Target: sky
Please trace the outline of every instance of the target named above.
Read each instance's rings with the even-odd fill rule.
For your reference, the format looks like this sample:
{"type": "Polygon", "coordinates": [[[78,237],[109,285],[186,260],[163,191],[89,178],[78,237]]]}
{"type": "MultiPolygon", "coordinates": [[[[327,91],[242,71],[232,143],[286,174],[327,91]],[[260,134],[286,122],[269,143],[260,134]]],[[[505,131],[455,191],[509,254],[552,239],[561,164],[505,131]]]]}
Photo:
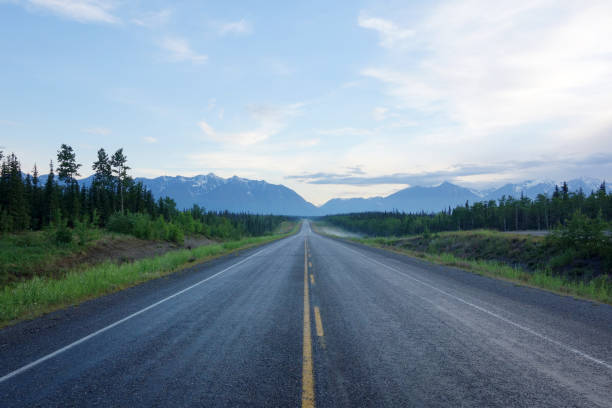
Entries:
{"type": "Polygon", "coordinates": [[[215,173],[221,177],[237,176],[286,185],[317,205],[331,198],[386,195],[411,185],[434,185],[446,180],[465,186],[485,187],[529,179],[561,180],[581,177],[612,178],[612,1],[488,0],[435,1],[366,1],[252,2],[120,0],[0,0],[0,150],[18,155],[26,172],[36,164],[44,173],[62,143],[72,145],[82,166],[81,175],[88,176],[100,146],[111,152],[124,147],[133,176],[151,177],[215,173]]]}

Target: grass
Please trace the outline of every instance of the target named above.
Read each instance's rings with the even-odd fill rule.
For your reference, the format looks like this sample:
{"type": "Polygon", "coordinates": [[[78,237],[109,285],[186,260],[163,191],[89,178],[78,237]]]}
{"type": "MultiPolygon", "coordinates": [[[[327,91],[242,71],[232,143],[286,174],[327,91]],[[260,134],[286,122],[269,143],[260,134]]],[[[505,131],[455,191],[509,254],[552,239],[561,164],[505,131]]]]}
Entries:
{"type": "MultiPolygon", "coordinates": [[[[437,252],[417,251],[396,245],[401,238],[360,238],[353,241],[419,258],[432,263],[456,267],[485,276],[501,279],[528,286],[548,290],[559,294],[573,296],[604,303],[612,304],[612,285],[607,275],[602,275],[588,281],[577,281],[554,275],[549,269],[543,269],[527,270],[517,266],[513,266],[498,261],[482,259],[468,259],[446,252],[437,252]]],[[[475,232],[466,232],[462,235],[473,235],[475,232]]],[[[499,233],[487,233],[488,236],[495,236],[499,233]]]]}
{"type": "Polygon", "coordinates": [[[119,265],[108,262],[84,269],[71,270],[59,279],[36,276],[29,280],[20,282],[4,288],[0,291],[0,327],[79,303],[89,299],[121,290],[148,280],[158,278],[188,267],[238,250],[260,245],[277,240],[297,232],[299,224],[295,224],[292,231],[284,234],[245,238],[240,240],[198,247],[190,250],[186,249],[172,251],[157,257],[144,259],[119,265]]]}
{"type": "Polygon", "coordinates": [[[45,231],[25,232],[18,234],[0,236],[0,286],[37,275],[57,275],[62,272],[56,267],[59,261],[84,250],[91,244],[98,240],[111,237],[111,234],[99,229],[89,229],[83,232],[84,237],[67,244],[57,244],[54,236],[55,230],[49,229],[45,231]]]}

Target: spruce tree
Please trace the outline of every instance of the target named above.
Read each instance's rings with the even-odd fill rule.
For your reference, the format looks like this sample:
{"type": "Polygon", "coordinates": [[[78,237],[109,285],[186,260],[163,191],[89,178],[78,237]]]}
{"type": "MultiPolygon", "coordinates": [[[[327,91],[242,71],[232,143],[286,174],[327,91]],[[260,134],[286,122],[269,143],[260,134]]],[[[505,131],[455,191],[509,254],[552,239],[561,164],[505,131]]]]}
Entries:
{"type": "Polygon", "coordinates": [[[116,177],[119,191],[121,207],[121,213],[124,213],[124,190],[129,184],[131,180],[127,173],[127,171],[131,168],[127,166],[127,157],[123,153],[123,148],[121,148],[115,152],[111,159],[112,172],[116,177]]]}
{"type": "Polygon", "coordinates": [[[94,181],[105,188],[109,188],[112,184],[113,175],[111,165],[111,161],[109,157],[103,148],[100,148],[97,153],[98,160],[92,164],[92,168],[95,172],[94,177],[94,181]]]}
{"type": "Polygon", "coordinates": [[[58,165],[57,171],[58,178],[62,181],[67,185],[72,184],[80,174],[79,175],[78,170],[82,165],[76,163],[76,156],[71,146],[62,143],[61,148],[57,153],[58,165]]]}

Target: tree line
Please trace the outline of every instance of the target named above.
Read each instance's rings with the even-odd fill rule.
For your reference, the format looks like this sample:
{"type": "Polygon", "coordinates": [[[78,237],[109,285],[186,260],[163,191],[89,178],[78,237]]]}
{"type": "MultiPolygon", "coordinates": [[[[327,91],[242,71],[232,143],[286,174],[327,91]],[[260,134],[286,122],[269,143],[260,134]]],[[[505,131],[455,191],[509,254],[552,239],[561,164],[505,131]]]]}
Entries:
{"type": "Polygon", "coordinates": [[[324,220],[347,230],[374,236],[394,236],[436,232],[481,229],[485,228],[503,231],[534,230],[548,230],[567,224],[577,212],[590,219],[608,223],[612,220],[612,194],[607,194],[605,182],[602,182],[598,190],[586,194],[581,190],[570,192],[565,182],[560,186],[556,186],[551,196],[540,194],[534,199],[522,195],[518,198],[504,196],[498,200],[469,203],[435,213],[371,212],[325,216],[324,220]]]}
{"type": "Polygon", "coordinates": [[[208,211],[196,205],[188,210],[178,210],[175,201],[168,197],[160,197],[156,200],[150,190],[130,176],[127,157],[122,148],[109,155],[102,147],[97,151],[97,159],[91,166],[94,173],[90,186],[80,185],[78,181],[82,165],[77,162],[75,152],[71,146],[63,144],[57,152],[56,166],[51,160],[46,177],[41,176],[36,164],[31,173],[24,174],[19,160],[15,154],[6,155],[0,150],[0,233],[16,233],[29,230],[39,230],[52,227],[65,229],[80,228],[84,226],[105,227],[115,231],[133,234],[143,238],[180,240],[181,235],[187,233],[201,234],[211,237],[229,238],[251,235],[261,235],[273,232],[287,217],[267,215],[241,214],[208,211]]]}

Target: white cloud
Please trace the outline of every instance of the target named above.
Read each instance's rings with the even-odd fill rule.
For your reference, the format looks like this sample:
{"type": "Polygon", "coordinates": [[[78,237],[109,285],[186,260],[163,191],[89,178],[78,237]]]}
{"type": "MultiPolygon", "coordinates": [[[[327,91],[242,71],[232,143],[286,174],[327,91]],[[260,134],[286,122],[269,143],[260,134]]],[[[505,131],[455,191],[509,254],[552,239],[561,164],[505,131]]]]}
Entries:
{"type": "Polygon", "coordinates": [[[158,11],[145,13],[131,20],[133,24],[144,27],[151,28],[162,26],[168,22],[172,16],[172,10],[168,9],[163,9],[158,11]]]}
{"type": "Polygon", "coordinates": [[[169,60],[176,62],[180,62],[187,61],[196,64],[202,64],[206,62],[208,58],[208,56],[204,54],[199,54],[192,49],[188,41],[182,38],[176,37],[165,37],[160,44],[160,46],[169,53],[169,60]]]}
{"type": "Polygon", "coordinates": [[[153,144],[158,142],[158,140],[154,137],[146,136],[148,137],[143,137],[143,139],[146,143],[153,144]]]}
{"type": "Polygon", "coordinates": [[[303,148],[308,148],[316,146],[321,143],[319,138],[311,138],[313,139],[308,139],[300,140],[298,143],[298,147],[303,148]]]}
{"type": "Polygon", "coordinates": [[[358,23],[361,27],[375,30],[379,33],[381,46],[390,48],[395,46],[407,39],[414,36],[415,32],[412,30],[399,27],[394,23],[392,21],[374,17],[370,17],[362,13],[358,19],[358,23]]]}
{"type": "Polygon", "coordinates": [[[216,23],[218,33],[223,36],[231,34],[238,35],[242,35],[251,34],[252,30],[251,24],[244,19],[233,22],[216,23]]]}
{"type": "Polygon", "coordinates": [[[343,128],[325,129],[317,130],[316,133],[320,135],[329,136],[371,136],[375,134],[375,132],[369,129],[364,129],[348,127],[343,128]]]}
{"type": "Polygon", "coordinates": [[[304,105],[301,103],[292,104],[283,106],[250,105],[247,109],[252,120],[256,124],[249,126],[249,130],[222,132],[218,132],[210,125],[205,121],[200,121],[198,125],[207,138],[230,145],[247,146],[253,145],[264,141],[284,130],[290,118],[300,113],[300,108],[304,105]]]}
{"type": "MultiPolygon", "coordinates": [[[[465,135],[475,141],[488,139],[497,133],[520,128],[527,129],[522,137],[533,149],[540,144],[554,146],[557,130],[564,127],[564,134],[571,133],[576,143],[591,136],[585,132],[595,123],[612,124],[612,49],[612,43],[603,39],[612,37],[612,25],[609,20],[612,10],[612,3],[608,1],[575,2],[569,1],[556,2],[523,0],[510,2],[491,2],[487,0],[447,2],[436,8],[427,16],[411,24],[411,30],[400,28],[392,20],[359,17],[359,26],[376,30],[381,36],[381,45],[388,49],[388,58],[381,63],[362,70],[362,75],[385,83],[385,91],[403,109],[438,115],[453,124],[451,139],[465,135]],[[415,31],[414,37],[391,33],[415,31]]],[[[517,138],[514,145],[522,145],[517,138]]]]}
{"type": "Polygon", "coordinates": [[[212,127],[206,122],[205,121],[201,121],[197,124],[200,128],[205,134],[207,136],[211,138],[215,138],[216,137],[216,133],[212,127]]]}
{"type": "Polygon", "coordinates": [[[387,117],[387,113],[390,109],[383,107],[377,107],[373,109],[372,114],[373,118],[377,121],[382,121],[386,119],[387,117]]]}
{"type": "Polygon", "coordinates": [[[112,132],[110,129],[101,127],[92,127],[94,128],[89,128],[83,129],[84,132],[90,134],[100,136],[106,136],[111,134],[112,132]]]}
{"type": "Polygon", "coordinates": [[[115,7],[115,2],[108,0],[27,0],[26,5],[30,8],[43,9],[64,17],[81,22],[90,22],[113,23],[119,22],[119,18],[112,14],[115,7]]]}

